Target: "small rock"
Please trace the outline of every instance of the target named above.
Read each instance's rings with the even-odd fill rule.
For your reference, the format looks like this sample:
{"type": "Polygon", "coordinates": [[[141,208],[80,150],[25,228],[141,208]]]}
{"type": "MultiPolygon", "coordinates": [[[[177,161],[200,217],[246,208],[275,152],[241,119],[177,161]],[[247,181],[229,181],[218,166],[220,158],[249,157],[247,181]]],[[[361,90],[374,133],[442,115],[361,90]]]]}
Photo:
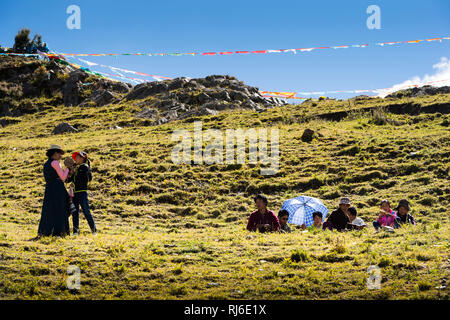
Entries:
{"type": "Polygon", "coordinates": [[[305,129],[301,137],[301,140],[304,142],[311,142],[313,140],[315,133],[313,130],[306,128],[308,129],[305,129]]]}
{"type": "Polygon", "coordinates": [[[221,285],[219,283],[211,282],[207,284],[207,287],[216,287],[221,285]]]}
{"type": "Polygon", "coordinates": [[[155,119],[157,116],[158,112],[154,109],[144,108],[139,112],[135,114],[135,117],[139,118],[150,119],[155,119]]]}
{"type": "Polygon", "coordinates": [[[70,132],[78,132],[78,129],[75,128],[69,124],[64,122],[65,123],[58,124],[54,129],[52,132],[52,134],[60,134],[70,132]]]}

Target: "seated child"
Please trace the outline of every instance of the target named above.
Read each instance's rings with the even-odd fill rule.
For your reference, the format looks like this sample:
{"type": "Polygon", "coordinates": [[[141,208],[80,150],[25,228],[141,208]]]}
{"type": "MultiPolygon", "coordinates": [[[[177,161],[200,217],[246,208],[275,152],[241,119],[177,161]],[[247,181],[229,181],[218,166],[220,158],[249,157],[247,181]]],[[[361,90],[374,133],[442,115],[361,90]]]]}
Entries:
{"type": "Polygon", "coordinates": [[[349,208],[349,212],[348,216],[350,221],[348,224],[347,230],[348,229],[353,229],[360,230],[367,226],[366,225],[362,218],[358,217],[357,216],[357,212],[356,208],[353,207],[349,208]]]}
{"type": "Polygon", "coordinates": [[[380,229],[379,228],[387,226],[388,227],[395,228],[395,222],[397,217],[395,212],[391,209],[389,200],[382,200],[380,206],[380,212],[378,217],[376,221],[373,222],[373,225],[376,230],[380,229]]]}
{"type": "Polygon", "coordinates": [[[322,229],[322,222],[323,216],[321,212],[317,211],[313,213],[313,220],[314,222],[312,226],[310,227],[313,227],[317,229],[322,229]]]}
{"type": "Polygon", "coordinates": [[[415,225],[415,220],[413,216],[408,213],[410,211],[409,202],[409,201],[405,199],[401,199],[403,200],[400,200],[398,205],[396,209],[397,210],[396,227],[400,227],[401,224],[408,223],[415,225]]]}
{"type": "Polygon", "coordinates": [[[281,229],[280,227],[280,232],[289,233],[291,232],[291,229],[287,223],[289,216],[289,212],[286,210],[280,210],[278,214],[278,218],[280,223],[281,229]]]}
{"type": "Polygon", "coordinates": [[[317,211],[312,214],[313,220],[313,224],[307,228],[305,224],[304,224],[300,227],[304,230],[313,231],[313,230],[322,229],[322,220],[323,216],[321,212],[317,211]]]}

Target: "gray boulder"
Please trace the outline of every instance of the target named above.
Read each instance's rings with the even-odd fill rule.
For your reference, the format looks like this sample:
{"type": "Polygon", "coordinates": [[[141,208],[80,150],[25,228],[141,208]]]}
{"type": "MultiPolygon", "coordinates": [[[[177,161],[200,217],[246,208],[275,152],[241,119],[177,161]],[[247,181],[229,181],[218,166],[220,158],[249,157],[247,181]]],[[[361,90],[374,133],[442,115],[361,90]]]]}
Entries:
{"type": "Polygon", "coordinates": [[[146,97],[155,95],[159,93],[167,92],[168,90],[168,84],[164,82],[148,82],[137,85],[133,89],[126,97],[127,100],[133,100],[146,98],[146,97]]]}
{"type": "Polygon", "coordinates": [[[71,125],[67,123],[64,122],[57,125],[52,132],[52,134],[60,134],[69,132],[78,132],[79,130],[75,128],[71,125]]]}
{"type": "Polygon", "coordinates": [[[81,88],[81,82],[79,81],[71,80],[69,79],[65,84],[62,89],[63,95],[63,101],[65,106],[73,106],[78,105],[79,101],[79,95],[81,88]]]}
{"type": "Polygon", "coordinates": [[[148,119],[156,119],[156,118],[158,114],[157,110],[153,109],[145,108],[139,112],[135,114],[135,117],[139,118],[148,119]]]}
{"type": "Polygon", "coordinates": [[[117,98],[116,94],[108,90],[101,89],[96,91],[88,98],[88,99],[81,104],[79,105],[83,107],[87,106],[89,101],[95,102],[96,106],[101,106],[106,105],[112,102],[117,98]]]}

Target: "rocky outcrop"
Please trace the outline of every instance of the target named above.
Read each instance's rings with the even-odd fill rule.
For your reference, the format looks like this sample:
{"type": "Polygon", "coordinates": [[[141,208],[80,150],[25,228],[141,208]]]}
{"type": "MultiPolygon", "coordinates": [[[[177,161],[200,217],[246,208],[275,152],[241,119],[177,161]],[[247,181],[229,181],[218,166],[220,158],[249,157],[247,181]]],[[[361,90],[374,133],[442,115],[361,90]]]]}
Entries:
{"type": "Polygon", "coordinates": [[[140,84],[134,87],[129,84],[102,78],[90,74],[80,69],[75,70],[68,66],[54,61],[45,62],[30,58],[14,57],[1,57],[0,64],[0,116],[12,117],[40,111],[41,107],[35,104],[30,107],[29,102],[9,104],[7,98],[18,102],[23,98],[30,98],[43,96],[53,97],[52,104],[58,105],[62,103],[66,106],[99,107],[114,103],[119,103],[124,100],[130,102],[137,100],[143,100],[135,103],[143,109],[134,115],[138,118],[151,119],[157,124],[179,119],[184,119],[192,116],[213,115],[225,110],[240,109],[247,109],[257,111],[263,111],[269,108],[285,104],[282,100],[275,98],[266,98],[261,95],[257,87],[247,85],[233,76],[225,75],[211,75],[204,78],[191,78],[181,77],[169,80],[150,82],[140,84]]]}
{"type": "MultiPolygon", "coordinates": [[[[0,56],[0,112],[8,114],[7,110],[1,104],[8,99],[12,99],[16,101],[27,98],[32,98],[44,96],[48,98],[53,98],[56,105],[62,103],[66,106],[74,106],[82,104],[92,106],[101,106],[116,101],[120,95],[127,94],[131,91],[132,85],[91,75],[81,70],[74,70],[68,66],[54,61],[48,62],[40,61],[32,58],[5,56],[0,56]]],[[[21,110],[22,103],[9,108],[9,112],[14,116],[19,116],[25,113],[30,113],[29,110],[21,110]]],[[[40,108],[33,108],[35,113],[40,108]]]]}
{"type": "Polygon", "coordinates": [[[214,115],[224,110],[241,109],[248,109],[256,111],[261,111],[276,106],[286,104],[280,99],[263,97],[259,92],[259,88],[246,85],[234,77],[226,75],[212,75],[204,78],[196,78],[192,79],[183,77],[159,82],[151,82],[145,83],[135,86],[131,92],[124,98],[129,101],[144,99],[144,102],[137,104],[144,107],[141,111],[135,114],[136,117],[143,118],[150,118],[154,120],[156,124],[178,119],[183,119],[194,116],[209,115],[214,115]]]}
{"type": "Polygon", "coordinates": [[[65,106],[74,106],[79,104],[80,100],[80,93],[83,81],[86,77],[86,73],[81,71],[77,70],[70,73],[68,79],[64,85],[62,89],[63,97],[63,101],[65,106]]]}
{"type": "Polygon", "coordinates": [[[386,96],[386,98],[393,98],[414,97],[418,97],[426,95],[430,95],[445,94],[450,93],[450,86],[435,87],[428,85],[427,85],[420,87],[416,87],[408,89],[397,91],[393,93],[386,96]]]}
{"type": "Polygon", "coordinates": [[[80,104],[81,107],[98,106],[96,107],[106,105],[114,101],[119,101],[116,93],[103,89],[99,89],[95,91],[88,97],[88,98],[84,100],[84,102],[80,104]]]}

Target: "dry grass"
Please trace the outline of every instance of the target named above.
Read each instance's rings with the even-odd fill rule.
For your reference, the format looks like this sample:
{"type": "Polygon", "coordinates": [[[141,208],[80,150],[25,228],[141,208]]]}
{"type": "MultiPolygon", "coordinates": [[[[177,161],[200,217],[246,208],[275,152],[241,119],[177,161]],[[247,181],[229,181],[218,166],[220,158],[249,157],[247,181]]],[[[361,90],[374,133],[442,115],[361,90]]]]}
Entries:
{"type": "MultiPolygon", "coordinates": [[[[100,108],[54,107],[49,104],[47,111],[23,116],[19,122],[0,129],[0,299],[55,299],[169,299],[409,299],[413,298],[448,299],[448,288],[436,289],[449,280],[449,127],[444,125],[449,115],[432,114],[412,116],[376,113],[376,119],[390,119],[375,123],[371,115],[354,113],[341,121],[314,119],[319,114],[349,109],[348,102],[324,100],[318,102],[272,109],[266,112],[237,111],[201,118],[204,128],[253,128],[275,126],[280,129],[280,170],[276,176],[260,176],[259,165],[176,165],[171,162],[170,153],[175,143],[170,141],[170,132],[180,128],[193,129],[192,119],[153,127],[132,116],[139,108],[132,104],[111,105],[100,108]],[[302,232],[296,228],[292,234],[251,234],[245,231],[246,218],[253,209],[252,197],[257,191],[267,194],[271,209],[278,210],[285,199],[302,194],[323,198],[328,208],[333,209],[342,193],[350,195],[361,217],[370,224],[377,216],[379,200],[387,198],[396,203],[400,198],[409,198],[418,226],[404,228],[393,234],[375,233],[373,228],[340,234],[333,232],[302,232]],[[44,238],[35,242],[44,188],[42,173],[45,149],[51,143],[59,143],[69,151],[85,149],[93,159],[94,177],[90,193],[91,206],[100,231],[97,237],[90,236],[85,218],[81,220],[82,234],[77,238],[44,238]],[[73,263],[82,269],[81,291],[71,291],[66,288],[67,268],[73,263]],[[380,265],[382,277],[381,290],[367,290],[367,268],[371,265],[380,265]],[[80,129],[80,133],[57,136],[50,135],[54,125],[66,120],[80,129]],[[301,142],[300,136],[306,127],[321,133],[310,143],[301,142]],[[109,130],[117,124],[124,129],[109,130]]],[[[436,96],[410,100],[423,105],[450,101],[450,96],[436,96]]],[[[351,105],[351,109],[387,105],[393,102],[375,99],[351,105]]]]}

